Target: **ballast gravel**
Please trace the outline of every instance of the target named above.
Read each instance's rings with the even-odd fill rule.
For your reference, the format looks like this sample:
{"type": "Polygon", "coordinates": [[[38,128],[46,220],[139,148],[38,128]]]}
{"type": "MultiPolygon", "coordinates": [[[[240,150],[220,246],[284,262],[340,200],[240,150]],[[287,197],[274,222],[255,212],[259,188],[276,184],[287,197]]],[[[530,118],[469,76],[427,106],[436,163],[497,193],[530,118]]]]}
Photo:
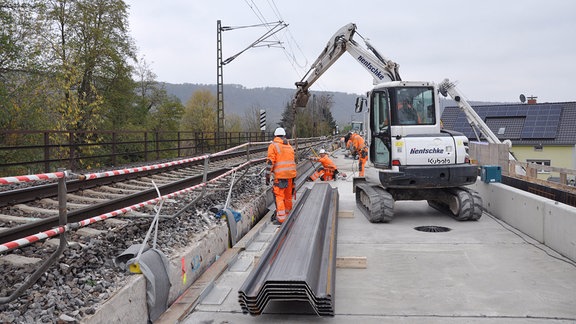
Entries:
{"type": "MultiPolygon", "coordinates": [[[[100,305],[124,285],[131,274],[125,269],[121,269],[114,265],[113,260],[131,245],[142,243],[153,217],[117,217],[126,222],[94,223],[92,227],[103,232],[95,236],[81,236],[79,231],[67,234],[69,245],[63,253],[33,285],[12,302],[0,305],[0,323],[79,323],[83,318],[96,312],[100,305]]],[[[157,246],[164,253],[169,256],[175,251],[188,245],[192,239],[222,221],[209,211],[210,207],[225,203],[228,193],[227,188],[216,188],[177,217],[160,219],[157,246]]],[[[18,266],[3,261],[0,254],[0,298],[8,297],[56,250],[56,245],[44,241],[9,252],[18,255],[43,260],[36,264],[18,266]]],[[[259,172],[262,166],[251,168],[238,182],[232,191],[230,207],[238,210],[266,190],[259,172]]],[[[193,201],[198,193],[194,193],[187,196],[165,202],[160,215],[172,216],[193,201]]],[[[155,211],[146,211],[152,215],[155,211]]]]}

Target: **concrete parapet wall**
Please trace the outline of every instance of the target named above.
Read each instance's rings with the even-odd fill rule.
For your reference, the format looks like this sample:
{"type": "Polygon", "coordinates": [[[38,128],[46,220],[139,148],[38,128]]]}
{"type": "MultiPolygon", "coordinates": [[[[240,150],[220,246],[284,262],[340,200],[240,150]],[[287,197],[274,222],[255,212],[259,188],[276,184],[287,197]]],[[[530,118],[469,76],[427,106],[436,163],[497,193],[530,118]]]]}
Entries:
{"type": "Polygon", "coordinates": [[[499,183],[485,183],[479,180],[471,187],[482,195],[485,210],[492,215],[519,230],[571,260],[576,262],[576,208],[499,183]]]}

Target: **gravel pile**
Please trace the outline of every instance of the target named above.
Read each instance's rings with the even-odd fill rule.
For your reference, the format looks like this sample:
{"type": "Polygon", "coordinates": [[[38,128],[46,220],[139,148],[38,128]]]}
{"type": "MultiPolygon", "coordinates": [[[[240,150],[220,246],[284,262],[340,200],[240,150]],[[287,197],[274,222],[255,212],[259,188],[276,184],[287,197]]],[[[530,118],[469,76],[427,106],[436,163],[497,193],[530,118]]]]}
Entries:
{"type": "MultiPolygon", "coordinates": [[[[132,245],[142,243],[153,218],[122,218],[128,225],[99,222],[90,227],[104,231],[99,235],[94,237],[81,236],[76,232],[68,233],[68,240],[70,244],[57,262],[51,265],[34,285],[13,302],[0,305],[0,323],[77,323],[87,315],[94,314],[98,307],[124,285],[130,275],[125,269],[120,269],[114,265],[112,260],[132,245]]],[[[211,191],[178,217],[164,218],[159,222],[158,248],[168,256],[189,244],[194,237],[222,221],[207,210],[214,205],[224,204],[228,193],[227,187],[211,191]]],[[[257,174],[263,166],[257,166],[250,169],[246,175],[238,180],[231,197],[231,208],[240,210],[244,204],[258,196],[266,189],[262,184],[262,176],[257,174]]],[[[24,282],[26,278],[38,268],[40,264],[16,267],[2,262],[0,257],[0,297],[7,297],[24,282]]],[[[16,255],[39,258],[44,262],[57,247],[46,242],[37,243],[11,252],[16,255]]],[[[164,217],[173,215],[196,198],[196,193],[169,202],[165,202],[161,212],[164,217]]]]}

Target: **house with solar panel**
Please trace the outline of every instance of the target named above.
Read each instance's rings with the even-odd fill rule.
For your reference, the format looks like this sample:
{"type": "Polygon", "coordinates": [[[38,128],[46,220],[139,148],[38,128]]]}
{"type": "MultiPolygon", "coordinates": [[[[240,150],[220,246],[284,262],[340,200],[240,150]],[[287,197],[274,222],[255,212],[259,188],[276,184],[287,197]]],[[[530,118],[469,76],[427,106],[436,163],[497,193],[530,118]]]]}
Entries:
{"type": "MultiPolygon", "coordinates": [[[[502,141],[509,139],[512,143],[511,151],[518,161],[536,163],[561,168],[576,169],[576,102],[544,103],[538,103],[534,100],[529,100],[528,103],[489,105],[474,105],[473,108],[497,137],[502,141]]],[[[444,128],[461,132],[472,141],[478,141],[477,136],[468,122],[464,113],[456,106],[449,106],[444,108],[442,115],[442,120],[444,128]]],[[[537,178],[545,180],[557,176],[540,170],[537,178]]],[[[483,135],[479,134],[481,140],[485,141],[483,135]]]]}

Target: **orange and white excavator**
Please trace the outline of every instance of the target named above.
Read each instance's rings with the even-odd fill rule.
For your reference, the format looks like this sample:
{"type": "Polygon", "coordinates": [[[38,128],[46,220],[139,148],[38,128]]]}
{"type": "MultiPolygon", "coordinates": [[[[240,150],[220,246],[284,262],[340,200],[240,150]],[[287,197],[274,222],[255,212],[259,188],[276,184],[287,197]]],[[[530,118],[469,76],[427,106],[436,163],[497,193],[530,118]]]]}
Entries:
{"type": "Polygon", "coordinates": [[[356,24],[350,23],[340,29],[334,34],[302,80],[296,83],[297,90],[293,102],[294,107],[305,107],[308,101],[310,87],[347,51],[373,78],[374,87],[365,98],[358,98],[355,110],[360,113],[367,104],[370,117],[366,126],[366,139],[369,146],[369,160],[378,171],[378,184],[361,177],[353,178],[357,204],[370,222],[390,222],[394,214],[394,202],[400,200],[427,200],[430,206],[450,213],[457,221],[478,220],[482,214],[482,200],[478,193],[465,186],[477,181],[478,166],[470,164],[468,153],[468,138],[461,133],[441,128],[439,94],[450,95],[465,113],[471,126],[478,128],[491,143],[501,143],[460,94],[453,83],[446,79],[438,85],[427,81],[403,81],[400,76],[398,64],[384,57],[365,39],[357,33],[356,24]],[[356,34],[362,38],[366,49],[353,39],[356,34]]]}

